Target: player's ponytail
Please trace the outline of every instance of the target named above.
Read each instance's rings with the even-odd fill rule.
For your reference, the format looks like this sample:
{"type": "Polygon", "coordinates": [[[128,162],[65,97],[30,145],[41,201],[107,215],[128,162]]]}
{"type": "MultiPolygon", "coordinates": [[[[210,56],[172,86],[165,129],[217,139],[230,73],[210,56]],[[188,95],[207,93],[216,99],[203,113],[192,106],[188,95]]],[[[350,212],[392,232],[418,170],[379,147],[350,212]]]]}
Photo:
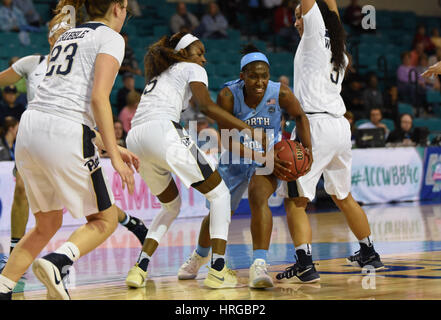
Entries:
{"type": "Polygon", "coordinates": [[[331,43],[332,58],[332,62],[335,68],[340,71],[345,68],[345,51],[346,33],[340,20],[336,12],[330,10],[327,4],[322,0],[315,0],[320,10],[324,20],[326,28],[328,31],[331,43]]]}
{"type": "Polygon", "coordinates": [[[145,77],[147,82],[151,81],[155,77],[159,75],[166,70],[172,65],[178,62],[184,62],[189,61],[187,58],[181,55],[181,51],[178,52],[174,50],[181,38],[187,34],[183,32],[181,32],[174,35],[170,38],[167,36],[162,37],[160,40],[150,46],[148,51],[144,58],[145,72],[145,77]]]}
{"type": "Polygon", "coordinates": [[[81,8],[85,5],[86,0],[60,0],[57,5],[54,11],[55,16],[54,17],[49,23],[49,28],[50,32],[56,25],[60,25],[61,22],[66,18],[69,13],[68,11],[63,12],[63,8],[67,6],[72,6],[75,10],[76,21],[75,22],[83,21],[83,17],[81,8]]]}

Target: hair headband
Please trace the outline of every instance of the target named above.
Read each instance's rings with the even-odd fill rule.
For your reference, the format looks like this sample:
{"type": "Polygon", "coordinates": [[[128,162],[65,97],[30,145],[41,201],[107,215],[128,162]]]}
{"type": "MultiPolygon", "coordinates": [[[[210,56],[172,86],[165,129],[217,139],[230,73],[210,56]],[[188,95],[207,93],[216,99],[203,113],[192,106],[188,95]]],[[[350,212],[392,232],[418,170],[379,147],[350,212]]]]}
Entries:
{"type": "Polygon", "coordinates": [[[270,65],[268,60],[266,56],[262,53],[258,52],[251,52],[253,53],[246,54],[241,60],[241,64],[240,66],[241,70],[247,65],[253,62],[260,61],[266,62],[269,66],[270,65]]]}
{"type": "Polygon", "coordinates": [[[49,38],[51,38],[58,30],[63,29],[67,30],[71,28],[71,26],[65,22],[63,21],[55,25],[54,26],[51,30],[49,34],[49,38]]]}
{"type": "Polygon", "coordinates": [[[182,37],[176,46],[174,50],[177,51],[179,51],[186,48],[191,44],[194,42],[199,40],[198,38],[190,34],[186,34],[186,35],[182,37]]]}

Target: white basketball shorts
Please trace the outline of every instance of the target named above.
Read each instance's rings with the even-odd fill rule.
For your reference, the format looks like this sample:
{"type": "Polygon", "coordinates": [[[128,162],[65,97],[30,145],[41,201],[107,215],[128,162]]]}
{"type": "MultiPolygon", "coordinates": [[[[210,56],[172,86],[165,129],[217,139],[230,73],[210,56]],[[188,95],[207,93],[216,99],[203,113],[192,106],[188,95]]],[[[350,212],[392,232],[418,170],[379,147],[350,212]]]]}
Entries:
{"type": "Polygon", "coordinates": [[[33,213],[60,210],[64,207],[71,213],[74,218],[81,218],[108,209],[114,202],[113,195],[101,166],[96,146],[91,141],[96,135],[89,127],[61,117],[35,110],[26,110],[21,118],[16,145],[16,161],[18,169],[23,178],[30,207],[33,213]]]}
{"type": "MultiPolygon", "coordinates": [[[[312,201],[315,197],[317,184],[322,174],[325,182],[325,191],[330,195],[334,195],[340,200],[345,199],[349,194],[351,187],[351,169],[352,161],[350,124],[345,117],[336,118],[329,115],[321,114],[309,117],[311,132],[312,154],[314,160],[311,169],[309,173],[292,182],[283,182],[282,186],[278,191],[278,195],[285,198],[305,197],[312,201]]],[[[294,130],[291,139],[295,139],[295,132],[294,130]]]]}
{"type": "Polygon", "coordinates": [[[172,178],[171,173],[174,173],[181,181],[188,188],[194,184],[206,180],[215,170],[215,166],[204,152],[200,150],[185,130],[178,123],[168,120],[152,120],[131,129],[127,137],[127,143],[128,149],[137,155],[140,159],[140,174],[154,195],[160,195],[168,186],[172,178]]]}

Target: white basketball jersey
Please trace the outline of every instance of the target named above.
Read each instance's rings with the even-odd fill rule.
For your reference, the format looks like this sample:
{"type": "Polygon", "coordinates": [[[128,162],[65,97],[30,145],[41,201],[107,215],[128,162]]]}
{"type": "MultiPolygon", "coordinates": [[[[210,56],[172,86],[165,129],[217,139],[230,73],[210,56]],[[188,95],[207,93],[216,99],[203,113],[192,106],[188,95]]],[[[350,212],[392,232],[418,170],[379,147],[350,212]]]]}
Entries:
{"type": "Polygon", "coordinates": [[[19,60],[12,65],[13,70],[22,77],[26,79],[27,97],[28,103],[31,102],[35,95],[36,90],[38,86],[44,78],[46,73],[47,65],[47,60],[48,56],[32,55],[23,58],[19,60]]]}
{"type": "Polygon", "coordinates": [[[108,54],[116,58],[120,66],[124,57],[125,43],[121,35],[102,23],[89,22],[69,30],[59,37],[52,50],[45,77],[41,83],[32,102],[28,105],[28,109],[35,109],[54,114],[95,128],[95,123],[91,106],[91,96],[93,87],[96,58],[98,54],[108,54]]]}
{"type": "MultiPolygon", "coordinates": [[[[300,103],[303,109],[307,113],[319,113],[326,112],[337,117],[343,116],[346,110],[343,100],[340,94],[341,90],[341,86],[344,76],[345,70],[337,71],[331,61],[332,56],[330,40],[324,21],[317,3],[315,3],[308,13],[303,16],[304,28],[304,33],[299,44],[294,61],[294,92],[300,103]]],[[[348,63],[348,59],[345,55],[346,67],[348,63]]]]}
{"type": "Polygon", "coordinates": [[[204,68],[199,65],[194,63],[181,62],[173,65],[163,72],[157,77],[153,79],[147,84],[140,102],[132,122],[132,128],[149,120],[169,120],[179,122],[182,112],[188,107],[192,94],[189,83],[194,82],[203,82],[208,88],[208,77],[204,68]]]}

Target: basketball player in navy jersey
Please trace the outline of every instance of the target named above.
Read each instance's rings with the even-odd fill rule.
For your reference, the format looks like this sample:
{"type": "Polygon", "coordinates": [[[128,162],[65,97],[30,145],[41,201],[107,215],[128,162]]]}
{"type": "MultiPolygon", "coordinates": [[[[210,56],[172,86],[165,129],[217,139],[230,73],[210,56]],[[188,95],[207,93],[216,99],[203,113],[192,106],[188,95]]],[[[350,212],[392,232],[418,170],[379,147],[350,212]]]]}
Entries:
{"type": "Polygon", "coordinates": [[[118,211],[114,203],[114,197],[99,162],[98,147],[107,151],[112,161],[112,165],[122,179],[123,188],[127,185],[129,193],[133,194],[134,187],[133,166],[138,169],[138,161],[134,155],[116,144],[109,98],[110,92],[124,56],[124,40],[119,33],[127,15],[127,0],[78,1],[74,0],[61,0],[57,6],[58,12],[54,20],[66,17],[61,8],[70,4],[78,12],[84,5],[91,21],[65,32],[59,37],[52,50],[44,78],[21,119],[17,138],[16,151],[17,168],[22,175],[30,208],[35,215],[36,226],[23,237],[13,251],[0,277],[0,299],[11,299],[16,282],[33,262],[33,271],[37,277],[47,288],[49,299],[71,299],[62,281],[74,262],[100,245],[112,234],[118,224],[118,211]],[[86,218],[87,223],[77,229],[62,246],[54,252],[34,261],[63,223],[63,207],[67,208],[74,218],[86,218]],[[97,125],[100,129],[100,134],[92,129],[97,125]]]}
{"type": "Polygon", "coordinates": [[[378,270],[385,268],[373,246],[369,224],[365,213],[353,198],[350,192],[351,184],[351,134],[349,122],[344,118],[346,108],[340,95],[341,85],[349,60],[345,52],[345,35],[343,27],[339,19],[337,6],[335,0],[302,0],[296,11],[296,27],[300,33],[301,39],[294,59],[294,91],[310,121],[311,129],[312,153],[315,160],[309,173],[293,182],[284,183],[285,206],[287,210],[288,226],[296,249],[297,263],[277,275],[277,279],[285,281],[297,278],[303,282],[314,269],[311,252],[312,231],[305,211],[308,202],[313,200],[319,178],[323,174],[325,182],[325,189],[345,216],[349,226],[360,243],[360,251],[348,258],[348,262],[357,267],[366,267],[378,270]]]}
{"type": "MultiPolygon", "coordinates": [[[[0,73],[0,87],[11,85],[17,82],[22,78],[26,78],[27,96],[27,101],[31,102],[35,95],[37,88],[45,76],[49,59],[49,55],[30,55],[20,59],[9,68],[0,73]]],[[[14,175],[16,175],[16,182],[12,207],[11,210],[11,237],[10,254],[25,233],[29,214],[29,205],[26,196],[24,184],[21,176],[18,171],[14,167],[14,175]]],[[[127,214],[118,207],[118,220],[120,224],[124,226],[135,235],[142,244],[148,231],[142,220],[127,214]]],[[[49,25],[50,31],[48,37],[51,52],[58,37],[71,28],[67,23],[58,21],[54,18],[49,25]]],[[[7,262],[7,255],[0,260],[0,274],[7,262]]]]}
{"type": "MultiPolygon", "coordinates": [[[[281,138],[281,123],[282,109],[295,118],[300,139],[307,150],[311,147],[310,132],[308,119],[302,110],[298,101],[292,92],[287,86],[277,82],[270,81],[270,67],[268,59],[253,46],[249,45],[245,48],[241,62],[240,79],[226,83],[218,98],[218,104],[225,110],[241,120],[256,128],[264,128],[267,135],[268,148],[272,148],[281,138]]],[[[249,287],[254,288],[265,288],[273,286],[273,282],[267,271],[267,252],[269,248],[272,229],[272,215],[268,205],[268,199],[276,190],[279,182],[276,176],[283,177],[294,174],[287,167],[291,163],[278,159],[277,154],[283,149],[275,150],[275,159],[274,174],[266,175],[259,174],[255,171],[259,166],[257,162],[247,163],[242,153],[239,165],[232,163],[233,146],[226,144],[227,151],[222,154],[218,170],[230,190],[232,215],[237,208],[244,193],[248,186],[248,197],[251,210],[251,230],[253,242],[253,256],[249,274],[249,287]]],[[[208,255],[210,248],[208,229],[209,223],[209,215],[203,220],[199,237],[198,246],[191,256],[181,267],[178,272],[178,278],[182,280],[195,278],[200,267],[208,261],[208,255]]],[[[252,148],[254,142],[245,140],[243,145],[252,148]]],[[[313,280],[319,279],[318,273],[313,280]]]]}

